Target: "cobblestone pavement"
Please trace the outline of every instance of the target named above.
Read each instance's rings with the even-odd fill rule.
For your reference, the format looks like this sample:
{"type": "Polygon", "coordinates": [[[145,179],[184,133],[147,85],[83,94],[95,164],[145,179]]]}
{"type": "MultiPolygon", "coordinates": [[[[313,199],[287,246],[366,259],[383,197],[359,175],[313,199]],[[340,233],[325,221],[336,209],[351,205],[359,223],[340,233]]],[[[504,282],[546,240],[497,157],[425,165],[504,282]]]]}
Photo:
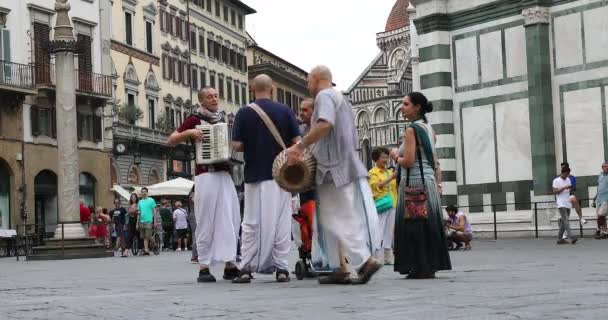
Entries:
{"type": "MultiPolygon", "coordinates": [[[[18,262],[13,258],[0,258],[0,319],[130,319],[389,319],[490,319],[596,319],[606,314],[608,260],[605,253],[608,241],[585,239],[575,246],[556,246],[553,239],[478,241],[471,252],[456,252],[452,254],[454,270],[440,273],[435,280],[406,280],[386,266],[367,286],[319,286],[315,280],[292,281],[286,284],[276,284],[271,277],[259,277],[250,285],[237,285],[222,281],[215,284],[199,284],[195,283],[196,267],[187,263],[190,252],[163,253],[159,256],[40,262],[18,262]]],[[[217,267],[214,272],[219,277],[222,271],[217,267]]]]}

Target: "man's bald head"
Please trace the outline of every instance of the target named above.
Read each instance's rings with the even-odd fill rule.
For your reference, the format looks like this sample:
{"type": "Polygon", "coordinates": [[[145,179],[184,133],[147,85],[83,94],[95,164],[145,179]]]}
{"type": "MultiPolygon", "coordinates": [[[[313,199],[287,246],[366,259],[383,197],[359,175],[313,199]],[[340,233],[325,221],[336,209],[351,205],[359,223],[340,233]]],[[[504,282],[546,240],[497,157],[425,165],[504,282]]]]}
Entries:
{"type": "Polygon", "coordinates": [[[260,74],[253,79],[252,88],[255,93],[256,93],[256,97],[260,93],[270,93],[272,90],[273,86],[273,82],[272,78],[265,74],[260,74]]]}
{"type": "Polygon", "coordinates": [[[331,72],[329,68],[323,65],[318,65],[311,70],[308,76],[308,88],[312,96],[315,97],[320,91],[324,89],[331,88],[333,85],[331,72]]]}

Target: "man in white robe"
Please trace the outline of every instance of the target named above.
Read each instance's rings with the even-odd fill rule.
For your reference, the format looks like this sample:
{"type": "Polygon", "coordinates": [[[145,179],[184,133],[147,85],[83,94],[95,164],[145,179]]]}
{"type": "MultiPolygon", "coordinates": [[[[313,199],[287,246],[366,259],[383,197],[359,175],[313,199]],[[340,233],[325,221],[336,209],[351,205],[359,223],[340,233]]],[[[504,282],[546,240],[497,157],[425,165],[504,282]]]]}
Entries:
{"type": "MultiPolygon", "coordinates": [[[[330,268],[336,270],[340,269],[339,244],[341,244],[349,264],[357,270],[358,278],[351,281],[355,284],[366,284],[382,265],[372,255],[379,246],[378,218],[370,188],[366,180],[367,171],[359,159],[356,150],[357,137],[351,106],[341,93],[333,89],[331,70],[324,66],[317,66],[308,75],[308,87],[315,100],[311,131],[297,144],[289,148],[287,160],[291,163],[301,159],[304,149],[312,145],[313,153],[317,161],[317,172],[316,179],[319,202],[317,206],[317,216],[319,223],[319,238],[326,248],[330,268]]],[[[350,283],[348,273],[336,271],[331,276],[319,278],[319,283],[350,283]]]]}
{"type": "MultiPolygon", "coordinates": [[[[235,150],[244,151],[245,166],[244,170],[245,178],[245,204],[242,228],[241,261],[240,268],[242,273],[232,282],[237,283],[250,283],[252,278],[252,273],[269,273],[276,272],[276,281],[281,282],[289,282],[288,259],[291,242],[290,238],[292,209],[291,202],[291,194],[281,189],[272,176],[272,167],[274,159],[283,149],[273,136],[256,111],[252,108],[253,104],[239,110],[235,118],[232,139],[235,150]]],[[[277,129],[284,144],[288,146],[299,141],[300,137],[297,120],[291,109],[285,105],[272,101],[272,79],[263,73],[254,79],[252,86],[256,98],[255,105],[268,116],[277,129]]]]}
{"type": "MultiPolygon", "coordinates": [[[[239,202],[234,184],[230,174],[231,166],[228,162],[210,165],[197,165],[196,170],[194,196],[194,207],[196,224],[195,239],[198,253],[199,271],[198,282],[216,282],[215,277],[210,273],[209,266],[214,263],[225,263],[223,279],[231,280],[238,276],[239,271],[235,263],[240,222],[239,202]]],[[[168,139],[168,144],[174,146],[185,141],[200,141],[206,138],[195,127],[204,122],[212,124],[225,122],[225,113],[218,110],[218,93],[213,87],[202,88],[199,94],[199,101],[201,105],[196,113],[187,118],[183,123],[168,139]]]]}

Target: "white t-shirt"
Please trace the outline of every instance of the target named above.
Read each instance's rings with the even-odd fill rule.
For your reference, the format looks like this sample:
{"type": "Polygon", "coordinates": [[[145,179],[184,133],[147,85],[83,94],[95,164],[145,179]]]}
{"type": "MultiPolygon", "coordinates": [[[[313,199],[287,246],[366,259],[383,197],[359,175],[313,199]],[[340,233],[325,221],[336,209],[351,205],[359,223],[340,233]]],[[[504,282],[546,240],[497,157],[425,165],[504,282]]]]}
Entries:
{"type": "MultiPolygon", "coordinates": [[[[556,199],[557,207],[560,208],[566,208],[570,209],[571,208],[571,204],[569,200],[570,196],[570,189],[566,189],[561,192],[562,193],[556,194],[556,199]]],[[[552,187],[558,189],[560,189],[567,186],[571,186],[571,182],[569,178],[563,179],[562,180],[561,176],[554,179],[552,187]]]]}
{"type": "Polygon", "coordinates": [[[175,228],[178,230],[186,229],[188,228],[187,219],[187,214],[185,210],[181,208],[177,208],[173,213],[173,217],[175,221],[175,228]]]}

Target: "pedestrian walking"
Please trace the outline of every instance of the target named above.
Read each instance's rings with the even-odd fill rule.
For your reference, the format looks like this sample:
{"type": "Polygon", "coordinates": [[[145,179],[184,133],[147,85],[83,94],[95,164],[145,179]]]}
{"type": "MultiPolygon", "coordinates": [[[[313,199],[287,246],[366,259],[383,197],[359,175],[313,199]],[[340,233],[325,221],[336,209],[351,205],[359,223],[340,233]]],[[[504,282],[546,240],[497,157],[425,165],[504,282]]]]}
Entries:
{"type": "Polygon", "coordinates": [[[184,245],[183,250],[188,250],[188,240],[187,235],[188,229],[187,214],[186,209],[182,208],[182,204],[179,200],[175,204],[176,209],[173,212],[173,219],[175,227],[175,233],[177,236],[177,247],[176,251],[182,251],[182,241],[184,245]]]}
{"type": "Polygon", "coordinates": [[[317,161],[316,186],[319,202],[317,206],[318,229],[317,233],[325,247],[323,251],[328,255],[329,267],[333,270],[340,270],[340,245],[344,250],[344,254],[349,264],[357,270],[358,278],[351,280],[348,273],[337,271],[328,276],[319,278],[320,284],[344,284],[349,283],[366,284],[383,265],[371,255],[381,246],[379,242],[378,217],[370,187],[366,179],[369,174],[359,159],[356,149],[357,135],[351,105],[341,93],[333,88],[331,71],[326,66],[316,66],[308,75],[308,89],[315,100],[311,131],[299,142],[288,149],[288,162],[293,163],[300,160],[305,149],[314,144],[313,153],[317,161]]]}
{"type": "Polygon", "coordinates": [[[289,282],[288,257],[290,247],[291,213],[291,194],[280,188],[272,176],[273,161],[282,149],[261,117],[268,117],[279,133],[284,144],[290,145],[299,141],[300,135],[297,120],[291,109],[285,105],[272,101],[273,82],[269,76],[262,74],[254,78],[252,86],[256,99],[254,103],[239,110],[235,118],[232,137],[235,150],[244,152],[245,165],[244,170],[245,179],[244,214],[242,229],[242,250],[241,272],[233,283],[250,283],[252,278],[252,273],[272,273],[276,271],[276,281],[281,282],[289,282]]]}
{"type": "Polygon", "coordinates": [[[596,195],[594,199],[594,204],[597,209],[597,226],[596,239],[603,239],[608,238],[608,230],[607,226],[606,217],[608,214],[608,162],[604,162],[602,165],[602,171],[598,177],[598,184],[597,191],[596,195]]]}
{"type": "MultiPolygon", "coordinates": [[[[216,278],[211,274],[209,267],[215,263],[225,263],[223,279],[231,280],[237,276],[239,271],[235,264],[238,233],[240,219],[237,195],[230,173],[233,169],[229,162],[208,165],[197,165],[194,180],[194,207],[196,219],[196,228],[195,239],[199,262],[199,271],[198,282],[215,282],[216,278]]],[[[206,139],[196,126],[203,123],[216,124],[226,122],[226,113],[219,109],[219,99],[217,91],[211,87],[205,87],[200,90],[198,96],[200,106],[193,115],[187,118],[177,130],[171,134],[168,140],[169,145],[174,146],[185,141],[197,142],[206,139]]]]}
{"type": "Polygon", "coordinates": [[[573,187],[569,178],[570,174],[570,167],[562,167],[560,176],[554,179],[552,185],[553,191],[556,196],[556,202],[559,213],[559,217],[558,221],[559,227],[557,244],[575,244],[578,239],[571,236],[570,222],[569,219],[572,206],[570,199],[570,191],[573,187]]]}
{"type": "Polygon", "coordinates": [[[391,155],[395,162],[404,168],[399,186],[399,195],[397,207],[394,250],[395,260],[394,271],[407,275],[407,279],[423,279],[434,278],[437,271],[446,270],[451,270],[451,264],[444,227],[440,196],[442,192],[441,173],[435,148],[436,138],[432,128],[425,115],[433,111],[433,106],[424,95],[418,92],[412,92],[404,97],[401,109],[401,114],[412,123],[406,128],[403,143],[399,149],[393,149],[391,155]]]}
{"type": "Polygon", "coordinates": [[[157,228],[157,210],[157,206],[156,201],[152,198],[148,196],[148,189],[145,187],[141,189],[142,197],[137,205],[137,210],[139,213],[137,221],[137,227],[140,233],[144,240],[144,251],[143,255],[150,255],[150,243],[152,239],[153,228],[157,228]]]}
{"type": "Polygon", "coordinates": [[[163,233],[163,249],[169,250],[173,248],[173,244],[171,240],[174,232],[174,221],[173,214],[169,205],[169,201],[166,199],[161,199],[161,206],[159,210],[162,225],[163,233]]]}
{"type": "Polygon", "coordinates": [[[128,250],[132,249],[133,242],[136,237],[139,238],[139,234],[137,226],[137,222],[139,214],[137,207],[139,201],[139,197],[136,193],[132,193],[129,200],[128,217],[126,224],[127,225],[126,248],[127,250],[124,251],[124,257],[128,257],[128,250]]]}
{"type": "Polygon", "coordinates": [[[122,207],[121,202],[118,198],[114,200],[115,207],[112,212],[113,212],[113,218],[114,228],[117,234],[117,243],[120,248],[121,257],[126,257],[127,245],[127,241],[128,229],[128,218],[129,216],[126,209],[122,207]]]}

